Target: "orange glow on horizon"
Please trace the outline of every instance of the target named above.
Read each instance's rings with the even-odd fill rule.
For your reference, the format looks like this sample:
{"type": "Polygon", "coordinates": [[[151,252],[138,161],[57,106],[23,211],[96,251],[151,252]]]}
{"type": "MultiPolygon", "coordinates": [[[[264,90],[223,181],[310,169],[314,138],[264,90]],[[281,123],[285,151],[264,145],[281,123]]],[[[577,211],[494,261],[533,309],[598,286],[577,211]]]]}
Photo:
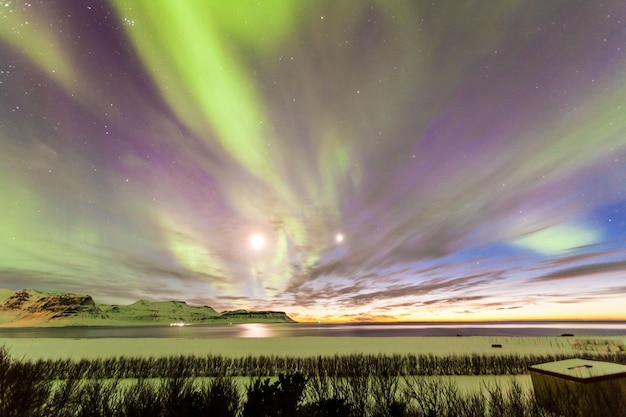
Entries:
{"type": "Polygon", "coordinates": [[[535,300],[526,303],[503,300],[496,297],[486,298],[484,302],[469,302],[438,309],[421,306],[417,300],[414,308],[403,299],[400,308],[389,307],[380,301],[375,302],[376,306],[372,308],[344,309],[322,304],[299,311],[291,311],[289,315],[298,322],[346,323],[357,322],[374,322],[381,323],[404,322],[438,323],[449,322],[489,322],[512,321],[626,321],[626,310],[623,306],[624,300],[619,294],[587,299],[556,300],[543,301],[535,300]]]}
{"type": "Polygon", "coordinates": [[[319,318],[319,319],[308,316],[288,315],[298,323],[321,323],[330,324],[353,323],[430,323],[434,324],[441,323],[486,323],[509,322],[528,322],[571,321],[575,322],[596,321],[626,321],[626,317],[606,317],[604,316],[579,318],[563,317],[527,317],[505,318],[466,318],[462,319],[458,318],[440,319],[425,319],[420,317],[395,319],[391,318],[378,318],[374,317],[367,319],[358,319],[348,316],[339,316],[319,318]]]}
{"type": "Polygon", "coordinates": [[[353,323],[364,322],[387,323],[414,322],[427,323],[468,322],[545,321],[626,321],[626,313],[617,314],[619,302],[611,303],[605,300],[592,303],[568,304],[559,309],[552,306],[536,306],[515,310],[515,314],[510,311],[494,312],[490,311],[471,313],[459,313],[417,314],[400,313],[395,315],[389,312],[382,314],[374,313],[338,314],[329,314],[293,313],[288,315],[295,320],[304,323],[353,323]]]}

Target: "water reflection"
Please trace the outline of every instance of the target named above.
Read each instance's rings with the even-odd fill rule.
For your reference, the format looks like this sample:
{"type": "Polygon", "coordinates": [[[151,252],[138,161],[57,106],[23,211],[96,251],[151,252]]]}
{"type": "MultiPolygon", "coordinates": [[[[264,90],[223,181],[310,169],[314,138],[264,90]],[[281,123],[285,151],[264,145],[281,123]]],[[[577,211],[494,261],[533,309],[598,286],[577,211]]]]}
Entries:
{"type": "Polygon", "coordinates": [[[247,338],[261,338],[272,337],[273,333],[272,330],[268,324],[260,324],[251,323],[247,324],[239,324],[238,326],[241,331],[238,337],[247,338]]]}

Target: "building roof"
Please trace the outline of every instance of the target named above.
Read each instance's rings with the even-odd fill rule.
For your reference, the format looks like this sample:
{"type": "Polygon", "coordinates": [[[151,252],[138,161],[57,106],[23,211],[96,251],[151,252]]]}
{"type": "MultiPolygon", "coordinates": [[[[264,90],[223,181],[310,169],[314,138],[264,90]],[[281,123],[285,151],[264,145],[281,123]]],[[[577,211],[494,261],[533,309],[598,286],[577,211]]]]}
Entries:
{"type": "Polygon", "coordinates": [[[529,367],[530,371],[576,381],[583,382],[620,378],[626,378],[626,365],[607,362],[575,358],[564,360],[533,365],[529,367]]]}

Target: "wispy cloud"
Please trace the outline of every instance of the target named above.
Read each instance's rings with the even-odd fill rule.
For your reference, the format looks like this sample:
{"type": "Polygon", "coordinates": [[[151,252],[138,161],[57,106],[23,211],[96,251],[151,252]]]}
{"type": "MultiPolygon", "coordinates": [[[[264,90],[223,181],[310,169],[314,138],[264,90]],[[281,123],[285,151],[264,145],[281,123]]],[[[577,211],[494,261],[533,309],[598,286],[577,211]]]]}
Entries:
{"type": "Polygon", "coordinates": [[[536,282],[545,282],[566,279],[591,276],[604,273],[626,271],[626,261],[621,261],[617,262],[609,262],[589,264],[582,265],[555,271],[532,280],[536,282]]]}

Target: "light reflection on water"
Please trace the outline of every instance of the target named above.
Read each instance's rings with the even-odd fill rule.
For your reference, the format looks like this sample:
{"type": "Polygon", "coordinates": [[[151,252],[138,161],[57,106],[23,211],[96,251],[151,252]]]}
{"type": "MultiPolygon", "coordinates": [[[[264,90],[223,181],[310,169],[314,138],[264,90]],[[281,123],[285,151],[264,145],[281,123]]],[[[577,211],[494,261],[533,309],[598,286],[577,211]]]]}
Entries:
{"type": "Polygon", "coordinates": [[[242,331],[238,337],[247,338],[259,338],[272,337],[272,330],[270,325],[266,324],[252,323],[247,324],[240,324],[239,327],[242,331]]]}
{"type": "Polygon", "coordinates": [[[191,325],[182,327],[158,326],[108,327],[15,328],[0,328],[0,338],[160,338],[252,338],[313,336],[332,337],[379,337],[424,336],[559,336],[563,334],[573,334],[577,336],[626,336],[626,321],[615,321],[613,322],[503,322],[481,323],[359,323],[337,324],[297,323],[263,324],[229,324],[191,325]]]}

